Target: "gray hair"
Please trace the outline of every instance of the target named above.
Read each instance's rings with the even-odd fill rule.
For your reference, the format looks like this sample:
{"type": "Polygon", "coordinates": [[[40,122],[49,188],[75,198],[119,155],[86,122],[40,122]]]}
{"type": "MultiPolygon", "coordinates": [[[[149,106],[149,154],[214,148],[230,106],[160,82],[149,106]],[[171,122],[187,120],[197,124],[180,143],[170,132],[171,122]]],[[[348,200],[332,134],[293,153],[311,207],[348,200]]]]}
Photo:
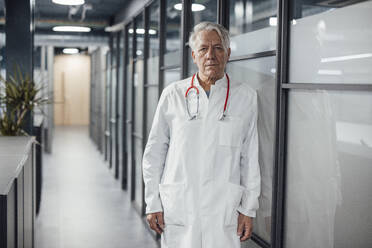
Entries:
{"type": "Polygon", "coordinates": [[[216,31],[220,38],[223,46],[226,52],[230,46],[230,38],[229,33],[225,27],[219,24],[210,22],[202,22],[194,26],[193,31],[190,36],[189,39],[189,45],[194,52],[196,48],[196,40],[199,33],[206,30],[211,31],[213,30],[216,31]]]}

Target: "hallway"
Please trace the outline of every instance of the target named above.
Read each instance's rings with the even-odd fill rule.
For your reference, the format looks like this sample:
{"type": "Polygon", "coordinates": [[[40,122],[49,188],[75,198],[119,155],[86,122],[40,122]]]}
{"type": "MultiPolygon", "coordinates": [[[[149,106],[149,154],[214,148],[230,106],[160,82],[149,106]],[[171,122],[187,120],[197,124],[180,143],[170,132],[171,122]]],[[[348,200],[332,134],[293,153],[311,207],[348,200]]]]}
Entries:
{"type": "Polygon", "coordinates": [[[116,181],[93,143],[89,138],[88,127],[56,127],[52,154],[45,154],[43,164],[43,188],[40,212],[36,220],[36,247],[41,248],[149,248],[157,247],[156,243],[133,207],[126,192],[121,190],[119,181],[116,181]]]}

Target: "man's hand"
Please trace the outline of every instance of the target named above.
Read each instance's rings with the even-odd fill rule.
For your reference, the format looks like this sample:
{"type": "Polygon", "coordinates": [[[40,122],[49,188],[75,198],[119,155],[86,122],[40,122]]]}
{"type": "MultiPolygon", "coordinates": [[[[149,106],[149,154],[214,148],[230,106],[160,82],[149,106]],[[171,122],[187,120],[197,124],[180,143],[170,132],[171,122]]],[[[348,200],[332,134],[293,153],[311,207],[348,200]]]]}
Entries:
{"type": "Polygon", "coordinates": [[[155,213],[147,214],[147,216],[146,218],[148,222],[151,229],[155,231],[159,234],[161,234],[163,231],[164,227],[163,212],[157,212],[155,213]]]}
{"type": "Polygon", "coordinates": [[[244,241],[250,238],[252,233],[253,228],[252,219],[251,217],[243,215],[244,214],[239,213],[238,220],[238,224],[237,235],[240,236],[240,241],[244,241]]]}

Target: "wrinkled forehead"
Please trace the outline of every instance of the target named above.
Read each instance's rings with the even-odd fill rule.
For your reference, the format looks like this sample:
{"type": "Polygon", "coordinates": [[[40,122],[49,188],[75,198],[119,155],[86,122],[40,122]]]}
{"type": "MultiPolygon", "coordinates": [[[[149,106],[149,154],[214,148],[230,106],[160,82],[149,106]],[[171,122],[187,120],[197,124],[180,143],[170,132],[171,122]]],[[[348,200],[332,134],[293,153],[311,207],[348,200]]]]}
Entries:
{"type": "Polygon", "coordinates": [[[223,45],[221,38],[217,32],[218,31],[212,30],[205,30],[201,31],[197,34],[195,42],[197,48],[198,47],[202,45],[223,45]]]}

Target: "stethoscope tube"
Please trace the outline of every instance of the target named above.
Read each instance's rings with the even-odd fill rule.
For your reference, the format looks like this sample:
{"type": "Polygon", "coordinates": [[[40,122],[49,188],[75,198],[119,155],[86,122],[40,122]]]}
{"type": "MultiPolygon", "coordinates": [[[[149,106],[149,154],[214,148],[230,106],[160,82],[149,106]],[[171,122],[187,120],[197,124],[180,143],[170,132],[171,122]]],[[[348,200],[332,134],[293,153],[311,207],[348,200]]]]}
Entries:
{"type": "MultiPolygon", "coordinates": [[[[199,90],[194,84],[194,79],[196,75],[195,73],[192,77],[191,84],[191,86],[187,89],[185,93],[186,105],[187,112],[189,116],[189,120],[193,120],[196,119],[199,113],[199,90]],[[197,109],[196,114],[192,115],[191,114],[189,108],[188,94],[191,89],[195,89],[197,94],[197,109]]],[[[223,112],[221,116],[220,115],[219,120],[224,120],[225,116],[226,118],[226,114],[227,104],[229,99],[230,81],[228,74],[226,72],[227,84],[228,84],[227,87],[226,95],[223,112]]]]}

